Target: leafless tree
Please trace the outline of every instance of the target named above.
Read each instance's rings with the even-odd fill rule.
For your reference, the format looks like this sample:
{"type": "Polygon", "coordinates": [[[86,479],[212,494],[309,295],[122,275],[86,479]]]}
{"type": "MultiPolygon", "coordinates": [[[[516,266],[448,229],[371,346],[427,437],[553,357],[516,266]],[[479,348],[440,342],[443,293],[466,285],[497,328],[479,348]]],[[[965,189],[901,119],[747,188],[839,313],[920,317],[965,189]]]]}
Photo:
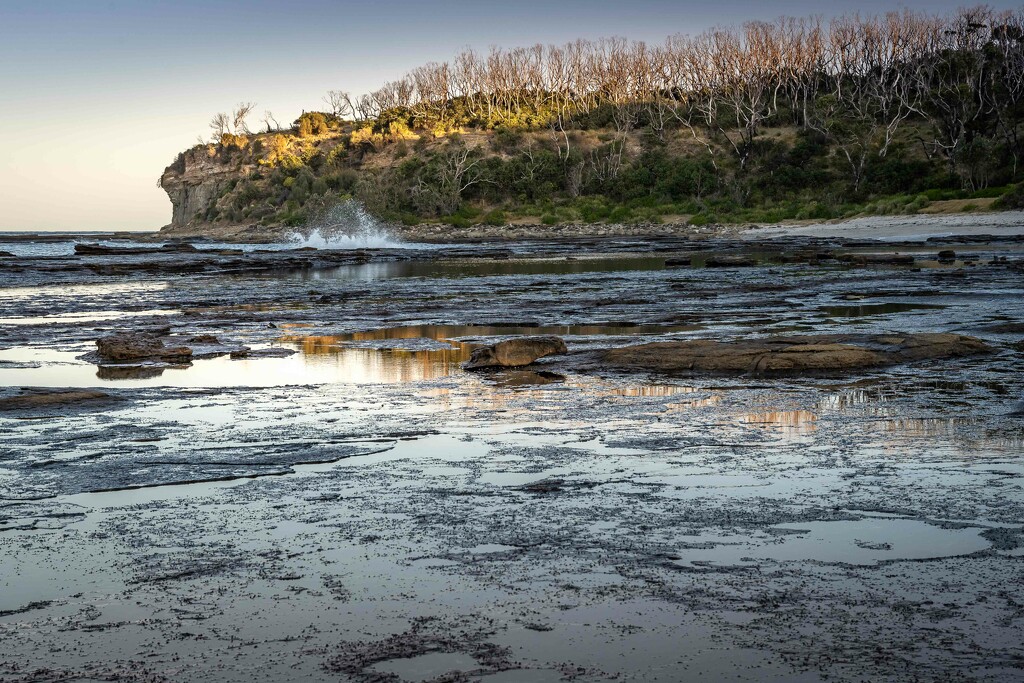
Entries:
{"type": "Polygon", "coordinates": [[[248,117],[255,108],[256,104],[252,102],[243,102],[238,104],[232,114],[232,121],[235,132],[239,134],[251,134],[246,121],[248,117]]]}
{"type": "Polygon", "coordinates": [[[354,115],[354,108],[351,96],[347,91],[335,90],[329,90],[323,99],[331,114],[340,119],[345,119],[354,115]]]}
{"type": "Polygon", "coordinates": [[[219,112],[213,116],[209,125],[213,132],[213,140],[218,143],[224,135],[231,133],[231,120],[227,113],[219,112]]]}

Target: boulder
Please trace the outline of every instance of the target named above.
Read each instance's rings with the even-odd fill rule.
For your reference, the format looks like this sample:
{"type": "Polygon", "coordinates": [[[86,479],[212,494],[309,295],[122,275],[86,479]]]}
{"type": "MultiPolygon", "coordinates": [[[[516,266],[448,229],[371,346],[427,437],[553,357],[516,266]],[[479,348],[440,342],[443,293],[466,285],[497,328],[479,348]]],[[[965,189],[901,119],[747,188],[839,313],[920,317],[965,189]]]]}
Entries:
{"type": "Polygon", "coordinates": [[[567,353],[567,347],[561,338],[554,336],[535,336],[514,338],[474,350],[469,361],[462,366],[467,370],[472,370],[488,368],[519,367],[528,365],[540,358],[550,355],[567,353]]]}
{"type": "Polygon", "coordinates": [[[701,340],[658,342],[609,350],[602,354],[601,359],[607,367],[686,374],[732,374],[777,375],[828,374],[895,365],[920,360],[951,358],[991,352],[992,348],[979,339],[955,334],[931,333],[927,334],[854,335],[814,335],[771,337],[761,339],[730,341],[701,340]]]}
{"type": "Polygon", "coordinates": [[[154,334],[145,332],[125,332],[107,336],[96,341],[99,357],[106,361],[128,361],[144,359],[154,359],[176,361],[191,360],[193,350],[188,347],[166,347],[160,337],[154,334]]]}

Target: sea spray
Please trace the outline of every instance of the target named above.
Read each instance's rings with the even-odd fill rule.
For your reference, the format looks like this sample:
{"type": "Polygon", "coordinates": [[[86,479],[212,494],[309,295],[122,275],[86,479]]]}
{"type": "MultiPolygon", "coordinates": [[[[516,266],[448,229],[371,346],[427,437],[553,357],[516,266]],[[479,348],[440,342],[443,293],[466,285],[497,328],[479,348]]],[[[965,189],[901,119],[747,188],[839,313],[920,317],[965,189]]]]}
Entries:
{"type": "Polygon", "coordinates": [[[331,206],[310,219],[302,229],[291,234],[287,240],[297,247],[313,247],[321,249],[389,248],[396,249],[418,247],[422,246],[404,242],[385,226],[368,213],[362,204],[353,200],[347,200],[331,206]]]}

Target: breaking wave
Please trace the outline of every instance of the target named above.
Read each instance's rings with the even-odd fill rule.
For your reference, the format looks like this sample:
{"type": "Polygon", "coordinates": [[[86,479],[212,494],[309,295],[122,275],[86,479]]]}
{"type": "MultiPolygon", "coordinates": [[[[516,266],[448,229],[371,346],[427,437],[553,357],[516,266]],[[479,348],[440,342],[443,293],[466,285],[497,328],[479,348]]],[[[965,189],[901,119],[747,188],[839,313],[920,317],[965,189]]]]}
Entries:
{"type": "Polygon", "coordinates": [[[320,249],[401,248],[419,248],[424,246],[403,241],[385,226],[368,213],[360,203],[350,200],[335,205],[311,220],[299,231],[292,233],[288,238],[289,243],[295,247],[314,247],[320,249]]]}

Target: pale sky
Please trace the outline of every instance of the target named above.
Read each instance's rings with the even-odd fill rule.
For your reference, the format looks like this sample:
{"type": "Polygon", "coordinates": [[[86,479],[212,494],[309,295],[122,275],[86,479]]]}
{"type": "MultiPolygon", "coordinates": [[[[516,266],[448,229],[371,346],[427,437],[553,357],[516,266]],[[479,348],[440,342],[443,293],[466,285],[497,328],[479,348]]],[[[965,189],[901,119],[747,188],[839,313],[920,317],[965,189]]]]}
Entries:
{"type": "MultiPolygon", "coordinates": [[[[893,2],[866,0],[765,2],[754,0],[633,0],[621,4],[586,0],[446,1],[249,0],[0,0],[0,230],[153,230],[169,222],[172,209],[165,193],[156,186],[158,176],[180,151],[209,136],[209,117],[242,101],[257,101],[258,119],[267,108],[284,124],[304,110],[322,108],[321,97],[332,88],[364,93],[424,62],[446,60],[463,47],[516,46],[614,35],[657,42],[674,33],[695,33],[712,26],[787,15],[834,14],[855,10],[872,14],[905,7],[941,12],[957,8],[964,2],[940,0],[893,2]]],[[[1020,2],[991,2],[994,7],[1017,7],[1020,2]]]]}

